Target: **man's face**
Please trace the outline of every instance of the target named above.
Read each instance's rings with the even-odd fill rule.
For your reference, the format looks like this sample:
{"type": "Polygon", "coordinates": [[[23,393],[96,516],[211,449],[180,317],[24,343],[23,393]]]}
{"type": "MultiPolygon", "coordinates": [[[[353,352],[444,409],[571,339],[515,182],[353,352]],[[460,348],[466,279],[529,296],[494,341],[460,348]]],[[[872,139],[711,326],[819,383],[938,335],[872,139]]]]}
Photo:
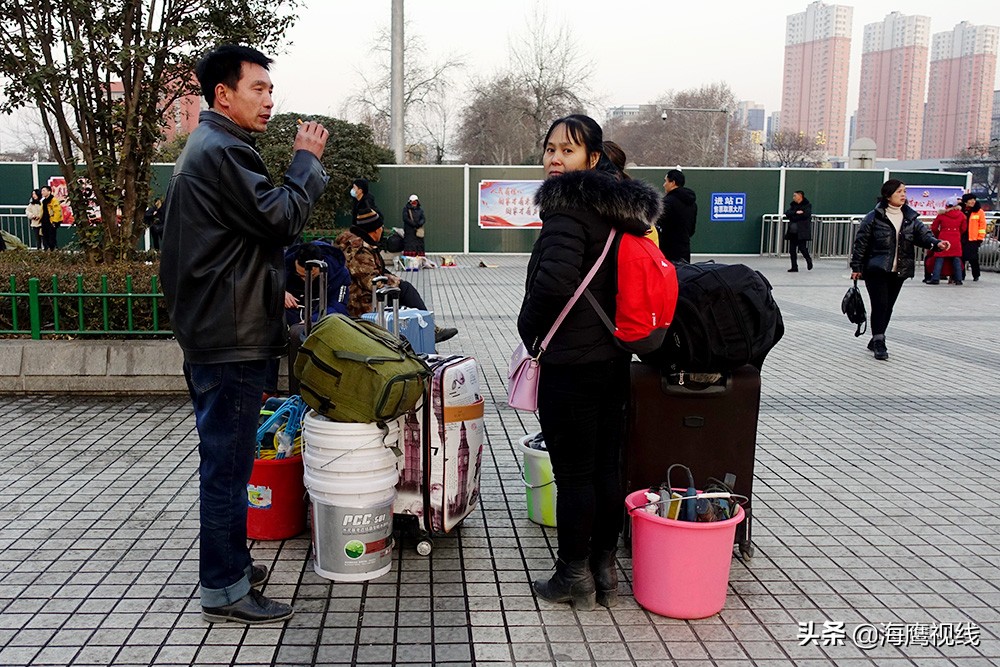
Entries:
{"type": "Polygon", "coordinates": [[[797,192],[793,194],[793,202],[797,203],[801,203],[803,199],[802,195],[797,192]]]}
{"type": "Polygon", "coordinates": [[[965,202],[964,206],[967,208],[971,208],[970,209],[975,207],[977,202],[976,198],[970,198],[965,202]]]}
{"type": "Polygon", "coordinates": [[[273,87],[267,70],[256,63],[242,62],[241,75],[235,90],[221,83],[216,86],[216,107],[243,129],[253,132],[265,132],[273,106],[272,93],[273,87]]]}
{"type": "Polygon", "coordinates": [[[664,191],[669,193],[669,192],[678,187],[676,183],[668,178],[670,177],[665,177],[663,187],[664,191]]]}
{"type": "Polygon", "coordinates": [[[50,196],[51,194],[51,190],[47,186],[43,186],[41,189],[42,198],[46,198],[50,196]]]}

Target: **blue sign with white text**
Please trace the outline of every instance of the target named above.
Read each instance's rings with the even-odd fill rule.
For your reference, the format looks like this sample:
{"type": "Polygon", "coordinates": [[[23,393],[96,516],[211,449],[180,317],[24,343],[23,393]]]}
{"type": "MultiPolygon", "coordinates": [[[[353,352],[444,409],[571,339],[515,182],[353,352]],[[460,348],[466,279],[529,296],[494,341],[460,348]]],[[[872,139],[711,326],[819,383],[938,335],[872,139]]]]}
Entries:
{"type": "Polygon", "coordinates": [[[710,221],[745,221],[746,217],[746,193],[712,193],[711,200],[710,221]]]}

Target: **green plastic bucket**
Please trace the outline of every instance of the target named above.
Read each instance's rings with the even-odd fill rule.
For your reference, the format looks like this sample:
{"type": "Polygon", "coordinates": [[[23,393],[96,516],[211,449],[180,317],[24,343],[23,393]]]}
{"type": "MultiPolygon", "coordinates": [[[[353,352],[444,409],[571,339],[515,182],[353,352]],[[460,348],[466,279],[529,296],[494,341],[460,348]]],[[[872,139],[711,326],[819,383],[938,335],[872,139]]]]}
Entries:
{"type": "Polygon", "coordinates": [[[518,446],[523,455],[523,470],[528,518],[537,524],[550,527],[556,527],[556,507],[557,491],[549,455],[547,451],[531,448],[528,443],[537,435],[527,435],[520,439],[518,446]]]}

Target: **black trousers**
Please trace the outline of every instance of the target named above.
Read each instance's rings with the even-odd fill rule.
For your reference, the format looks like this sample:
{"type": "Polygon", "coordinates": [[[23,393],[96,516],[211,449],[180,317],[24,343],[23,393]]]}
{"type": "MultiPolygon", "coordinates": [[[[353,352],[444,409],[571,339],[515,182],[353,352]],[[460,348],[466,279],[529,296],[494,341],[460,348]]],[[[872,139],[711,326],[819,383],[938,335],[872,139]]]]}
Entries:
{"type": "Polygon", "coordinates": [[[576,561],[586,558],[592,551],[616,549],[623,522],[625,493],[623,489],[621,460],[629,386],[629,359],[623,357],[612,361],[570,365],[545,364],[543,356],[538,393],[538,413],[544,439],[551,459],[558,495],[557,518],[558,557],[565,561],[576,561]]]}
{"type": "Polygon", "coordinates": [[[974,279],[978,279],[980,275],[979,253],[979,249],[983,241],[971,241],[963,238],[962,242],[963,260],[963,268],[965,261],[969,263],[971,269],[971,273],[974,279]]]}
{"type": "Polygon", "coordinates": [[[422,310],[427,310],[426,306],[421,296],[415,287],[410,283],[406,281],[401,281],[399,286],[400,290],[400,306],[404,307],[415,308],[422,310]]]}
{"type": "Polygon", "coordinates": [[[801,240],[792,238],[789,242],[789,244],[791,263],[791,268],[797,269],[797,252],[800,252],[806,261],[808,266],[812,266],[812,260],[807,247],[808,240],[801,240]]]}
{"type": "Polygon", "coordinates": [[[43,220],[41,228],[42,232],[42,239],[44,250],[55,250],[57,246],[57,242],[56,227],[51,223],[43,220]]]}
{"type": "Polygon", "coordinates": [[[864,279],[870,300],[870,330],[873,336],[884,335],[891,317],[894,306],[905,279],[893,273],[869,270],[865,272],[864,279]]]}

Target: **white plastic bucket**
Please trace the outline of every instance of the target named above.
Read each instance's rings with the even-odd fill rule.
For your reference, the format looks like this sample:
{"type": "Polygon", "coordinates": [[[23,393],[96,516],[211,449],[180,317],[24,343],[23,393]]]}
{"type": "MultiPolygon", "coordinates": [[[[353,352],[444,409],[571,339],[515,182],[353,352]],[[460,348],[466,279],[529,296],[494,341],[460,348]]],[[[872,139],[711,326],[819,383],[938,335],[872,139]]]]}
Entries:
{"type": "Polygon", "coordinates": [[[549,454],[546,450],[533,449],[527,444],[537,436],[533,434],[521,437],[518,446],[523,456],[524,479],[528,518],[532,521],[543,526],[556,527],[556,510],[557,492],[549,454]]]}
{"type": "Polygon", "coordinates": [[[389,424],[388,433],[377,425],[332,422],[314,412],[308,412],[303,425],[304,483],[312,499],[313,569],[321,576],[338,581],[363,581],[384,575],[391,570],[392,536],[392,511],[398,478],[397,458],[390,447],[398,447],[399,421],[389,424]]]}

